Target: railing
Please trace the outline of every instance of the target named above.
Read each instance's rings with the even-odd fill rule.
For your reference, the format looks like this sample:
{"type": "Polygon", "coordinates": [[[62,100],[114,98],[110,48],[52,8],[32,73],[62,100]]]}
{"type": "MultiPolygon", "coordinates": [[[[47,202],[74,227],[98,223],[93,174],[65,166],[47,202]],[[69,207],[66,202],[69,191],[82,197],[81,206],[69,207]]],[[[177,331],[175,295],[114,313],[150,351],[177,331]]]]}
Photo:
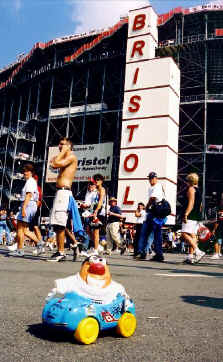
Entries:
{"type": "Polygon", "coordinates": [[[13,174],[11,169],[7,168],[6,167],[6,172],[10,178],[16,179],[18,180],[22,180],[24,177],[22,173],[17,172],[13,174]]]}
{"type": "Polygon", "coordinates": [[[107,104],[103,103],[97,103],[95,104],[89,104],[85,106],[85,105],[74,106],[69,108],[68,107],[54,108],[50,109],[50,116],[53,117],[67,116],[68,114],[73,115],[85,112],[94,112],[108,109],[107,104]]]}
{"type": "Polygon", "coordinates": [[[182,44],[190,44],[196,42],[207,40],[211,40],[220,37],[216,37],[214,33],[211,33],[207,35],[207,39],[205,34],[197,34],[184,37],[182,43],[181,41],[179,42],[175,39],[171,39],[159,42],[158,46],[159,48],[171,46],[176,46],[182,44]]]}
{"type": "Polygon", "coordinates": [[[36,142],[36,138],[35,136],[30,134],[29,132],[25,132],[20,129],[18,130],[13,128],[1,127],[0,130],[0,137],[4,135],[9,133],[14,137],[18,139],[18,138],[28,140],[34,142],[36,142]]]}
{"type": "Polygon", "coordinates": [[[37,163],[41,163],[44,162],[44,159],[43,159],[39,157],[34,157],[33,160],[33,162],[37,163]]]}
{"type": "Polygon", "coordinates": [[[28,140],[34,142],[36,142],[36,137],[32,135],[27,132],[23,132],[20,130],[10,129],[10,133],[16,138],[28,140]]]}
{"type": "Polygon", "coordinates": [[[201,95],[195,95],[185,96],[181,96],[180,101],[180,103],[187,103],[199,101],[204,101],[205,99],[205,95],[203,94],[199,94],[201,95]]]}
{"type": "MultiPolygon", "coordinates": [[[[183,103],[190,103],[194,102],[205,101],[205,94],[200,94],[200,95],[182,96],[181,97],[180,102],[183,103]]],[[[206,99],[208,101],[223,101],[223,94],[207,94],[206,99]]]]}
{"type": "Polygon", "coordinates": [[[9,189],[3,189],[3,191],[9,200],[14,201],[20,201],[21,194],[18,193],[14,193],[10,195],[10,193],[9,189]]]}
{"type": "Polygon", "coordinates": [[[208,94],[207,97],[208,100],[213,101],[220,101],[218,100],[223,101],[223,94],[208,94]]]}
{"type": "MultiPolygon", "coordinates": [[[[20,152],[17,154],[15,154],[15,158],[18,159],[28,161],[33,161],[33,157],[31,155],[24,153],[20,152]]],[[[12,158],[14,157],[14,153],[13,151],[9,151],[10,154],[12,158]]]]}

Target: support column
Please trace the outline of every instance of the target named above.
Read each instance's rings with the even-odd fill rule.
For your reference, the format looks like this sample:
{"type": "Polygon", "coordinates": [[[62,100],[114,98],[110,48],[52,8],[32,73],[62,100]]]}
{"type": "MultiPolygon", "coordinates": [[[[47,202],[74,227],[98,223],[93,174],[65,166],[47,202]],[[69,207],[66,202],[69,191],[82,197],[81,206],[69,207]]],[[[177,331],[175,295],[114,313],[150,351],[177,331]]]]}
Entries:
{"type": "Polygon", "coordinates": [[[43,194],[44,194],[44,181],[46,170],[46,161],[47,157],[48,147],[49,131],[51,118],[50,113],[50,111],[52,103],[53,96],[54,84],[54,76],[52,76],[51,81],[51,86],[50,99],[49,106],[48,119],[47,124],[46,139],[45,143],[44,158],[42,174],[42,179],[41,186],[43,194]]]}

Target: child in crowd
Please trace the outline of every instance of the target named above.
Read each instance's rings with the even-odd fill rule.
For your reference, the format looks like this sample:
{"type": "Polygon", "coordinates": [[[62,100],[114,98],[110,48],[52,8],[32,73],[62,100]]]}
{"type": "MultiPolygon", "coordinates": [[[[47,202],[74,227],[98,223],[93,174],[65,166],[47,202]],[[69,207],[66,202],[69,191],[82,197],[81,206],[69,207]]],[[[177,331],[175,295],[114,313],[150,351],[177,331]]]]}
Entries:
{"type": "Polygon", "coordinates": [[[214,252],[213,257],[212,255],[211,259],[219,259],[221,255],[222,256],[221,252],[221,248],[223,235],[223,203],[222,201],[217,214],[217,220],[214,226],[212,233],[215,237],[214,252]]]}

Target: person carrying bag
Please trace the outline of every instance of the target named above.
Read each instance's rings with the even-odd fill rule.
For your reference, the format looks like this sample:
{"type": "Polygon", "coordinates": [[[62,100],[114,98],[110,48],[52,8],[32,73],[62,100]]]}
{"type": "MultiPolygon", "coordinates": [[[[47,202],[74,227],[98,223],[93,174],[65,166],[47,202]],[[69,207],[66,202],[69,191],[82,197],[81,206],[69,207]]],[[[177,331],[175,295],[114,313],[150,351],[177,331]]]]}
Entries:
{"type": "Polygon", "coordinates": [[[162,187],[163,194],[164,198],[160,201],[158,202],[154,202],[154,203],[151,208],[151,211],[154,216],[155,217],[160,218],[164,218],[171,214],[171,207],[169,203],[166,199],[165,191],[164,190],[163,185],[162,187]]]}

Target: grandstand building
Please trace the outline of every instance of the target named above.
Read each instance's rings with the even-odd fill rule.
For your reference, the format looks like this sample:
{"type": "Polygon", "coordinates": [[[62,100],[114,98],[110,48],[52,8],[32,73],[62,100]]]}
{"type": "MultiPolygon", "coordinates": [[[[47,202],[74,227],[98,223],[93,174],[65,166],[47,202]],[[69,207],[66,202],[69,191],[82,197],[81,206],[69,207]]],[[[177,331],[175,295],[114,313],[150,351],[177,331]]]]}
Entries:
{"type": "Polygon", "coordinates": [[[223,2],[219,1],[211,4],[185,9],[179,7],[166,14],[159,16],[159,47],[156,55],[163,56],[171,55],[180,67],[181,73],[181,88],[178,161],[178,202],[180,207],[181,196],[185,186],[185,176],[190,172],[197,172],[200,177],[203,194],[203,203],[206,209],[206,217],[209,217],[209,208],[212,196],[217,193],[220,198],[223,191],[223,171],[222,167],[223,153],[223,116],[222,112],[223,98],[223,55],[222,51],[223,43],[223,2]]]}
{"type": "MultiPolygon", "coordinates": [[[[120,142],[124,87],[127,37],[128,37],[128,18],[123,18],[113,28],[55,39],[46,43],[37,43],[27,55],[21,55],[16,62],[6,67],[0,71],[0,192],[0,200],[13,208],[17,207],[22,178],[21,169],[24,162],[31,161],[35,164],[44,192],[43,214],[47,215],[55,192],[55,183],[45,181],[49,146],[57,146],[60,136],[69,136],[75,145],[97,144],[109,142],[113,143],[112,179],[107,184],[110,194],[116,195],[120,152],[120,142]]],[[[178,203],[180,207],[181,195],[185,187],[184,176],[190,172],[197,172],[201,178],[204,205],[209,206],[207,201],[213,191],[221,194],[223,186],[222,160],[223,156],[223,116],[221,110],[223,99],[223,58],[222,54],[223,38],[223,6],[211,4],[206,6],[199,6],[188,9],[178,8],[158,17],[158,46],[155,53],[159,57],[173,57],[181,71],[181,88],[178,167],[178,203]]],[[[81,198],[86,189],[86,181],[73,182],[73,191],[77,198],[81,198]]]]}

